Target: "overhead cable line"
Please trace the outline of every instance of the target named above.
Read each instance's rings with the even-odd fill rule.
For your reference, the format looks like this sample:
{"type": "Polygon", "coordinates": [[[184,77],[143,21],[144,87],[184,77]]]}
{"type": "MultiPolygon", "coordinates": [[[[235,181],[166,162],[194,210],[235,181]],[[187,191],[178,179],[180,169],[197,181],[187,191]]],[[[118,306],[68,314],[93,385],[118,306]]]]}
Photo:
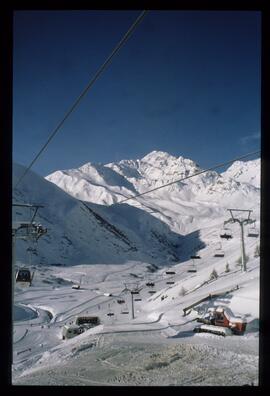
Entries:
{"type": "Polygon", "coordinates": [[[144,192],[132,196],[124,199],[116,203],[120,204],[127,201],[141,196],[168,186],[191,178],[207,172],[210,171],[214,170],[223,166],[228,165],[234,162],[259,153],[261,152],[261,150],[257,150],[259,151],[251,152],[243,156],[235,158],[235,159],[216,165],[205,170],[198,172],[194,174],[171,182],[144,192]]]}
{"type": "Polygon", "coordinates": [[[15,189],[31,168],[56,134],[62,126],[66,120],[75,109],[78,105],[82,99],[90,89],[106,68],[111,62],[113,58],[117,53],[120,49],[126,42],[139,24],[145,16],[148,10],[144,10],[130,27],[123,37],[113,50],[106,60],[100,67],[86,87],[81,93],[74,103],[50,135],[46,142],[34,158],[30,164],[26,169],[13,188],[15,189]]]}

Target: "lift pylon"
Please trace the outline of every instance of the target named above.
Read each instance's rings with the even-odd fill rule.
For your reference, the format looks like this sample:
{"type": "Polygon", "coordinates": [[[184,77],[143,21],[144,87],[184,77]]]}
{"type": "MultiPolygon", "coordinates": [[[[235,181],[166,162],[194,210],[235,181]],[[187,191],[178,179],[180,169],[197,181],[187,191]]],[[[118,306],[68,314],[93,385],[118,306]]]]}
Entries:
{"type": "Polygon", "coordinates": [[[241,233],[241,256],[242,266],[241,264],[242,271],[247,271],[246,262],[245,246],[244,239],[244,227],[245,225],[255,223],[256,220],[252,220],[250,217],[252,210],[234,209],[226,209],[230,212],[231,218],[226,221],[224,221],[224,225],[228,223],[237,223],[240,225],[241,233]],[[245,216],[237,217],[236,217],[236,212],[241,212],[245,216]]]}

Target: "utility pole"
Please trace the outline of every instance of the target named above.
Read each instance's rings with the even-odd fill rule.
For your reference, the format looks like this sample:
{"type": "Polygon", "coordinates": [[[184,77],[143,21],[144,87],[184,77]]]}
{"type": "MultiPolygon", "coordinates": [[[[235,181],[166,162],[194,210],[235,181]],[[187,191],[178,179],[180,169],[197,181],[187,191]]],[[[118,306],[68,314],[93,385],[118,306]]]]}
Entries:
{"type": "Polygon", "coordinates": [[[253,223],[257,220],[252,220],[250,217],[252,210],[232,209],[227,209],[230,213],[231,217],[228,221],[224,221],[224,225],[228,223],[237,223],[240,225],[241,235],[241,268],[243,272],[247,271],[246,260],[245,248],[244,237],[244,225],[253,223]],[[234,216],[233,212],[246,212],[247,216],[244,217],[246,218],[238,218],[234,216]]]}

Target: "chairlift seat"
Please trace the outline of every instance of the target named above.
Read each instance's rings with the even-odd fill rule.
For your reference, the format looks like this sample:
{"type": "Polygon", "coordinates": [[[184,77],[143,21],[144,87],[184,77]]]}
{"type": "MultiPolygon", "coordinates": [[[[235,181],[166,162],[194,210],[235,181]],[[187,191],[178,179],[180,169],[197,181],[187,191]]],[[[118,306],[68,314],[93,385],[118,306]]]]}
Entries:
{"type": "Polygon", "coordinates": [[[225,253],[224,252],[219,250],[220,251],[217,251],[214,255],[214,257],[224,257],[225,255],[225,253]]]}
{"type": "Polygon", "coordinates": [[[142,301],[142,299],[140,298],[135,298],[134,301],[142,301]]]}
{"type": "Polygon", "coordinates": [[[202,258],[198,255],[193,255],[189,257],[192,259],[200,259],[202,258]]]}
{"type": "Polygon", "coordinates": [[[139,291],[131,291],[131,294],[139,294],[139,291]]]}
{"type": "Polygon", "coordinates": [[[167,281],[166,284],[174,284],[176,282],[172,281],[167,281]]]}
{"type": "Polygon", "coordinates": [[[129,311],[122,311],[121,314],[129,314],[129,311]]]}
{"type": "Polygon", "coordinates": [[[198,271],[195,269],[188,269],[187,272],[194,273],[198,271]]]}
{"type": "Polygon", "coordinates": [[[220,237],[226,239],[227,239],[227,240],[232,238],[232,235],[227,233],[223,233],[225,234],[220,234],[220,237]]]}
{"type": "Polygon", "coordinates": [[[250,237],[258,237],[259,235],[258,231],[254,231],[256,230],[252,231],[250,229],[247,236],[250,237]]]}
{"type": "Polygon", "coordinates": [[[174,275],[176,273],[173,271],[166,271],[166,274],[170,275],[174,275]]]}
{"type": "Polygon", "coordinates": [[[149,294],[153,294],[157,292],[153,290],[149,290],[148,292],[149,294]]]}
{"type": "Polygon", "coordinates": [[[114,313],[110,312],[106,314],[108,315],[106,316],[114,316],[114,313]]]}

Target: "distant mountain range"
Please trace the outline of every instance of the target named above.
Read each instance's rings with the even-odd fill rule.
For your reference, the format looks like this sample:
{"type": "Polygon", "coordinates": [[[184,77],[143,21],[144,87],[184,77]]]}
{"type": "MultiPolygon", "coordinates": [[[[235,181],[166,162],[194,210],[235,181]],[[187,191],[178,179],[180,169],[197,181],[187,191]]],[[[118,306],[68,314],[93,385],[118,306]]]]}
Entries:
{"type": "MultiPolygon", "coordinates": [[[[186,259],[192,246],[205,244],[200,234],[202,229],[211,227],[219,229],[228,215],[227,209],[232,207],[242,209],[253,209],[253,216],[259,221],[260,191],[260,160],[233,163],[227,171],[220,174],[213,171],[207,172],[120,204],[122,200],[199,172],[201,168],[192,160],[173,156],[165,152],[153,151],[141,159],[133,160],[123,160],[117,163],[101,164],[86,163],[77,169],[59,170],[43,178],[30,171],[25,177],[14,194],[13,202],[42,203],[46,207],[39,211],[38,221],[48,227],[48,234],[42,237],[38,244],[39,256],[35,259],[50,264],[111,263],[121,263],[127,260],[137,260],[157,264],[186,259]]],[[[18,241],[17,257],[19,261],[25,261],[27,257],[25,241],[18,241]]],[[[14,164],[14,184],[24,169],[21,165],[14,164]]],[[[16,209],[17,217],[23,218],[24,214],[16,209]]]]}

